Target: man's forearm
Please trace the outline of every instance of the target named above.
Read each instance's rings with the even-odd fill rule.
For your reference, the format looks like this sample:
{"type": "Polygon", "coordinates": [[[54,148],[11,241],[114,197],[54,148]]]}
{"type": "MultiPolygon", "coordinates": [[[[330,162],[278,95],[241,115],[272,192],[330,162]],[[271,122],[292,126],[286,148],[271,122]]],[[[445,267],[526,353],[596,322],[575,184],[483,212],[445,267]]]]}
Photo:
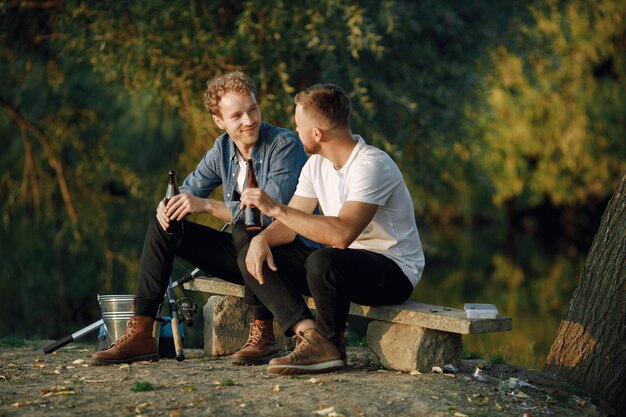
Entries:
{"type": "Polygon", "coordinates": [[[347,240],[347,233],[344,232],[346,229],[338,217],[324,216],[306,213],[295,208],[283,205],[277,213],[275,217],[275,223],[280,223],[284,229],[291,231],[294,235],[298,234],[319,243],[341,248],[347,246],[343,243],[347,240]]]}
{"type": "Polygon", "coordinates": [[[207,213],[224,221],[225,222],[232,222],[232,214],[230,210],[226,204],[222,201],[213,199],[207,199],[207,213]]]}
{"type": "Polygon", "coordinates": [[[274,210],[274,218],[281,222],[284,226],[305,237],[319,243],[342,249],[347,248],[363,231],[375,215],[378,206],[373,204],[354,202],[345,202],[337,216],[329,216],[317,215],[304,212],[295,207],[279,205],[274,210]]]}
{"type": "Polygon", "coordinates": [[[265,240],[270,248],[290,243],[295,239],[296,233],[277,220],[276,220],[256,236],[265,240]]]}

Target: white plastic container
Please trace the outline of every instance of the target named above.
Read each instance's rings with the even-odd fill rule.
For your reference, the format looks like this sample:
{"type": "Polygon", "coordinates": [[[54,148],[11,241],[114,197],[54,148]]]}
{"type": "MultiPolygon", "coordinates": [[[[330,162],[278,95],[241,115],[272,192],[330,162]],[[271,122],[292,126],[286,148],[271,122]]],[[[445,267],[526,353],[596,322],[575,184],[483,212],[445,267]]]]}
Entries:
{"type": "Polygon", "coordinates": [[[467,318],[473,318],[494,319],[498,317],[498,311],[495,305],[491,304],[486,304],[468,303],[463,305],[465,310],[467,318]]]}

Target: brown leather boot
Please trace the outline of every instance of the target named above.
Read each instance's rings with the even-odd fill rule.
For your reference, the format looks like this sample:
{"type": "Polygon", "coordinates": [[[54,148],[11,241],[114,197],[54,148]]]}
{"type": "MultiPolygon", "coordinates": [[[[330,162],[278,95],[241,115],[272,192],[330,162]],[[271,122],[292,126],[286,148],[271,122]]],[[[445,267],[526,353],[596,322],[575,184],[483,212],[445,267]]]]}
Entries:
{"type": "Polygon", "coordinates": [[[273,326],[273,320],[256,320],[250,326],[250,330],[248,340],[241,349],[233,354],[231,362],[236,365],[256,365],[268,363],[278,352],[273,326]]]}
{"type": "Polygon", "coordinates": [[[268,369],[269,373],[286,375],[328,372],[340,369],[344,366],[341,355],[333,343],[320,334],[316,328],[309,328],[299,332],[294,337],[296,340],[296,347],[290,354],[284,357],[272,359],[269,364],[268,369]]]}
{"type": "Polygon", "coordinates": [[[94,364],[111,364],[130,363],[140,361],[158,361],[159,359],[156,342],[153,336],[153,327],[155,319],[151,317],[141,316],[133,316],[127,322],[127,330],[109,349],[92,354],[94,364]]]}

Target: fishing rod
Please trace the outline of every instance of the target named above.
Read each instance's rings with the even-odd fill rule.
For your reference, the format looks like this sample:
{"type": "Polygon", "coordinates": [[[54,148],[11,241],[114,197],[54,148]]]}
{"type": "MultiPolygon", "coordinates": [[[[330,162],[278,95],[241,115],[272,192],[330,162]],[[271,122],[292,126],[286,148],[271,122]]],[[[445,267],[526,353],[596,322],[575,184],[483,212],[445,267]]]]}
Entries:
{"type": "Polygon", "coordinates": [[[49,354],[64,346],[89,333],[103,325],[104,323],[103,319],[101,319],[61,339],[46,347],[44,347],[43,351],[45,354],[49,354]]]}

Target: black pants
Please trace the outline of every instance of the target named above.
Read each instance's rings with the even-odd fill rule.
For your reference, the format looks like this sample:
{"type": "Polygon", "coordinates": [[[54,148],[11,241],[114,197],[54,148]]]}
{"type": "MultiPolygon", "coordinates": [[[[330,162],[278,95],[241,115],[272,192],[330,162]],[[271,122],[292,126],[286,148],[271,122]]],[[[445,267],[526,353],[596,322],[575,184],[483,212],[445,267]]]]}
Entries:
{"type": "Polygon", "coordinates": [[[222,232],[209,227],[184,220],[184,234],[180,237],[171,237],[163,230],[155,217],[149,224],[145,239],[141,258],[136,295],[137,299],[135,310],[135,315],[155,317],[159,306],[163,299],[172,272],[175,255],[181,258],[198,268],[211,275],[233,283],[244,285],[244,302],[253,307],[254,319],[273,319],[270,311],[266,309],[250,289],[246,286],[237,264],[237,254],[245,246],[256,233],[248,232],[243,223],[238,223],[233,226],[232,233],[222,232]]]}
{"type": "Polygon", "coordinates": [[[295,241],[287,245],[272,248],[273,257],[278,270],[274,273],[265,264],[263,270],[265,281],[262,286],[247,271],[245,262],[248,246],[243,248],[238,257],[239,267],[246,283],[259,298],[272,312],[288,336],[293,334],[291,327],[301,320],[314,318],[304,301],[302,295],[312,296],[316,306],[316,325],[321,334],[329,339],[344,331],[348,317],[350,302],[371,306],[399,304],[407,300],[413,291],[413,287],[410,281],[395,262],[384,255],[364,250],[327,248],[313,249],[295,241]]]}

